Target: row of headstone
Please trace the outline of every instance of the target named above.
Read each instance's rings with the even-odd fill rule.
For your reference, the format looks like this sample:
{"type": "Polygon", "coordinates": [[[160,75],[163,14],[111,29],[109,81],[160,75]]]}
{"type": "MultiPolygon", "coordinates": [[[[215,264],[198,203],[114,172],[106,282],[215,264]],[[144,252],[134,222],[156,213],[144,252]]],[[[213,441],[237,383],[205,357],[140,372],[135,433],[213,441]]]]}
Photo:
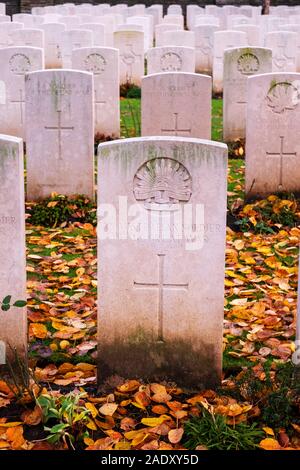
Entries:
{"type": "MultiPolygon", "coordinates": [[[[105,137],[118,138],[120,133],[119,88],[119,61],[118,50],[111,48],[83,48],[72,51],[70,68],[92,73],[94,77],[94,112],[95,134],[105,137]]],[[[42,49],[27,47],[12,47],[10,48],[0,49],[0,63],[3,65],[0,70],[0,133],[18,136],[25,139],[25,74],[44,69],[42,49]]]]}
{"type": "MultiPolygon", "coordinates": [[[[211,134],[211,78],[205,75],[179,72],[165,72],[146,76],[142,81],[142,135],[176,135],[210,139],[211,134]]],[[[248,131],[247,143],[251,141],[251,119],[246,120],[246,106],[254,101],[251,94],[247,96],[247,85],[249,77],[271,71],[271,51],[263,48],[234,49],[226,50],[225,57],[224,124],[224,140],[229,141],[245,137],[248,131]]],[[[28,48],[6,48],[0,51],[0,58],[10,66],[2,69],[1,81],[0,132],[25,138],[30,146],[32,127],[35,121],[31,116],[26,118],[25,101],[30,100],[25,89],[25,74],[42,69],[42,55],[40,49],[28,48]],[[25,137],[25,127],[29,129],[25,137]],[[26,119],[29,125],[25,126],[26,119]]],[[[75,69],[91,72],[94,76],[94,89],[92,99],[94,106],[94,120],[95,130],[90,132],[103,136],[118,137],[120,132],[119,94],[117,50],[107,48],[83,49],[73,51],[73,65],[75,69]],[[106,65],[114,63],[114,67],[106,65]]],[[[287,88],[288,94],[283,93],[284,87],[280,90],[280,94],[274,98],[275,103],[285,102],[288,110],[298,106],[299,85],[296,80],[293,88],[287,88]]],[[[41,75],[45,77],[68,76],[67,71],[60,70],[41,75]]],[[[65,124],[61,123],[56,125],[60,137],[69,134],[58,129],[65,124]]],[[[285,189],[291,189],[281,183],[273,189],[278,190],[281,186],[285,189]]],[[[292,170],[297,161],[297,151],[294,164],[290,158],[292,170]]],[[[293,171],[294,178],[297,178],[297,171],[293,171]]],[[[40,197],[46,196],[41,190],[40,197]]],[[[298,126],[296,120],[292,127],[298,126]]],[[[42,77],[39,82],[39,87],[42,82],[42,77]]],[[[59,186],[56,191],[61,192],[59,186]]],[[[29,165],[29,178],[31,174],[29,165]]],[[[45,124],[45,129],[50,126],[45,124]]],[[[75,128],[73,124],[68,126],[75,128]]],[[[36,135],[42,135],[41,131],[36,135]]]]}
{"type": "MultiPolygon", "coordinates": [[[[5,108],[7,117],[13,116],[12,111],[26,122],[27,164],[27,196],[29,200],[44,198],[55,192],[71,195],[81,193],[94,198],[93,175],[94,108],[104,122],[109,122],[109,112],[102,112],[102,108],[116,105],[118,101],[118,88],[113,89],[110,97],[101,95],[102,89],[95,79],[95,87],[92,73],[66,70],[39,71],[26,73],[23,68],[22,73],[13,74],[11,80],[14,86],[8,92],[10,107],[5,108]]],[[[228,83],[225,88],[224,105],[225,130],[228,138],[236,138],[246,132],[246,191],[248,195],[285,191],[297,192],[300,188],[300,148],[297,142],[299,131],[300,74],[267,74],[253,75],[257,72],[267,72],[271,61],[271,51],[259,49],[253,51],[234,49],[225,53],[228,64],[228,83]],[[264,90],[264,82],[269,83],[269,91],[264,90]]],[[[205,75],[177,72],[148,75],[142,79],[142,136],[178,136],[211,139],[211,78],[205,75]]],[[[79,62],[86,59],[79,49],[75,59],[79,62]]],[[[115,112],[112,117],[116,120],[115,112]]]]}
{"type": "MultiPolygon", "coordinates": [[[[163,71],[175,71],[204,73],[213,74],[213,88],[215,93],[221,93],[223,89],[223,76],[224,54],[225,50],[233,47],[260,46],[249,38],[249,31],[218,31],[215,25],[202,25],[194,32],[177,30],[164,32],[168,40],[159,42],[160,46],[147,49],[148,73],[157,73],[163,71]],[[182,49],[173,51],[173,47],[182,49]]],[[[45,49],[45,68],[72,68],[72,54],[73,50],[84,47],[103,47],[105,43],[101,39],[103,25],[92,24],[82,25],[82,29],[64,30],[64,25],[52,23],[41,25],[41,29],[25,29],[19,28],[19,23],[0,23],[0,41],[3,48],[10,46],[22,46],[35,47],[45,49]],[[8,26],[13,27],[10,32],[8,26]]],[[[112,44],[119,50],[120,66],[120,84],[130,83],[140,86],[141,78],[144,74],[144,41],[145,35],[143,31],[126,28],[112,34],[112,44]]],[[[267,48],[272,49],[272,71],[279,72],[295,72],[300,69],[300,40],[298,46],[298,27],[291,31],[267,32],[265,44],[267,48]]]]}
{"type": "MultiPolygon", "coordinates": [[[[82,33],[83,45],[105,46],[113,47],[113,31],[122,30],[138,31],[144,33],[143,41],[145,51],[153,46],[153,32],[155,32],[155,46],[179,46],[196,47],[196,71],[202,73],[206,71],[202,67],[201,59],[207,61],[211,71],[213,43],[212,31],[228,29],[229,33],[235,30],[243,32],[247,35],[247,43],[251,46],[261,47],[265,46],[273,49],[275,71],[300,71],[294,68],[295,64],[300,68],[300,23],[297,16],[285,17],[257,16],[258,9],[246,10],[241,9],[233,10],[219,7],[217,17],[212,17],[212,8],[202,9],[194,5],[187,8],[187,26],[194,31],[183,31],[183,16],[170,13],[162,17],[159,8],[149,9],[141,9],[139,14],[135,14],[136,10],[132,11],[128,17],[125,13],[126,8],[122,8],[118,13],[112,9],[113,14],[106,13],[100,16],[90,14],[96,9],[87,9],[91,12],[76,16],[76,10],[63,16],[48,13],[43,15],[41,10],[38,15],[20,14],[12,16],[15,23],[30,28],[28,32],[12,33],[15,41],[9,45],[19,45],[19,41],[23,38],[23,45],[31,45],[39,48],[42,41],[41,30],[46,29],[49,35],[52,27],[57,39],[59,26],[73,30],[76,42],[81,44],[79,29],[88,30],[92,33],[92,44],[85,44],[89,35],[82,33]],[[267,29],[261,30],[257,20],[270,22],[267,29]],[[221,21],[219,13],[225,17],[227,22],[221,21]],[[288,33],[294,32],[297,37],[286,34],[284,30],[288,33]],[[34,29],[40,28],[40,33],[34,29]]],[[[69,38],[65,31],[63,43],[69,43],[69,38]]],[[[245,45],[237,42],[230,47],[245,45]]],[[[54,45],[51,39],[50,45],[54,45]]]]}

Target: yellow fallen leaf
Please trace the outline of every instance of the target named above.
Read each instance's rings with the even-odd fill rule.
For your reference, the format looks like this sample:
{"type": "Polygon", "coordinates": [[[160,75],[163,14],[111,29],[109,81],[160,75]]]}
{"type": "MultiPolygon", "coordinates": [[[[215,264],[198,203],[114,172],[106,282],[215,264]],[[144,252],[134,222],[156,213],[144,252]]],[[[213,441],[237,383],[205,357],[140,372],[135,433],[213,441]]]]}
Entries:
{"type": "Polygon", "coordinates": [[[141,421],[141,423],[145,425],[150,427],[154,427],[157,426],[170,419],[170,417],[166,415],[162,415],[158,417],[148,418],[143,418],[141,421]]]}
{"type": "Polygon", "coordinates": [[[264,427],[262,428],[263,430],[266,434],[274,436],[275,435],[273,430],[269,427],[264,427]]]}
{"type": "Polygon", "coordinates": [[[93,418],[94,418],[98,415],[98,411],[95,406],[95,405],[89,402],[88,401],[85,405],[86,408],[90,411],[93,418]]]}
{"type": "Polygon", "coordinates": [[[89,419],[88,424],[87,422],[86,427],[90,429],[95,431],[97,430],[97,426],[96,425],[93,421],[89,419]]]}
{"type": "Polygon", "coordinates": [[[280,450],[281,448],[280,444],[279,443],[276,439],[271,438],[267,438],[265,439],[264,439],[260,442],[259,447],[265,450],[280,450]]]}

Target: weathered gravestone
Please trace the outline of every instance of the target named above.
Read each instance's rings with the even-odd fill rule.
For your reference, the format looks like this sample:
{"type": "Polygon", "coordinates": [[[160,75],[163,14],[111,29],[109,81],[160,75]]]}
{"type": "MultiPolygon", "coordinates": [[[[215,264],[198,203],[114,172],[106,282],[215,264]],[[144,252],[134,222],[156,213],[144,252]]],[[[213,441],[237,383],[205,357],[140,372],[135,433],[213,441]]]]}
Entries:
{"type": "Polygon", "coordinates": [[[93,73],[94,77],[94,103],[95,133],[100,136],[116,138],[120,136],[120,117],[119,94],[119,50],[112,48],[98,47],[92,48],[82,48],[73,51],[72,58],[72,68],[93,73]]]}
{"type": "Polygon", "coordinates": [[[91,198],[94,198],[94,128],[93,105],[93,77],[91,73],[66,70],[51,70],[47,71],[40,71],[26,75],[26,118],[27,154],[27,200],[34,200],[46,198],[53,192],[66,195],[83,194],[91,198]]]}
{"type": "Polygon", "coordinates": [[[227,149],[224,144],[185,138],[151,137],[103,144],[99,145],[98,170],[98,242],[101,247],[98,254],[99,272],[98,308],[99,334],[99,383],[114,375],[151,380],[175,381],[181,386],[191,389],[216,386],[220,382],[222,357],[222,333],[224,290],[224,262],[226,219],[226,195],[227,149]],[[192,220],[192,212],[198,215],[198,220],[192,220]]]}
{"type": "Polygon", "coordinates": [[[270,32],[265,35],[265,46],[272,49],[273,56],[273,72],[296,72],[297,50],[297,42],[298,38],[296,33],[288,31],[277,31],[273,32],[270,32]]]}
{"type": "Polygon", "coordinates": [[[79,25],[79,29],[83,29],[87,30],[92,31],[93,37],[93,45],[96,46],[104,46],[106,45],[105,40],[105,25],[98,23],[85,23],[81,25],[79,25]]]}
{"type": "Polygon", "coordinates": [[[44,69],[43,50],[38,48],[25,47],[12,47],[0,49],[0,63],[4,65],[0,69],[0,129],[3,133],[23,138],[25,133],[25,74],[32,71],[44,69]]]}
{"type": "Polygon", "coordinates": [[[165,24],[161,23],[155,26],[155,46],[162,46],[163,44],[163,34],[167,31],[179,31],[183,28],[180,25],[176,24],[165,24]]]}
{"type": "Polygon", "coordinates": [[[246,141],[246,192],[248,196],[263,195],[278,192],[300,192],[300,143],[299,139],[300,127],[300,74],[292,73],[273,73],[250,77],[248,83],[246,141]]]}
{"type": "Polygon", "coordinates": [[[44,32],[40,29],[17,29],[10,32],[9,35],[13,46],[27,46],[31,47],[44,48],[44,32]]]}
{"type": "Polygon", "coordinates": [[[6,22],[4,23],[0,23],[0,48],[13,46],[12,45],[12,41],[10,37],[10,32],[14,30],[15,29],[21,29],[25,26],[21,23],[6,22]]]}
{"type": "Polygon", "coordinates": [[[166,46],[164,47],[157,47],[149,49],[147,53],[147,72],[149,75],[154,73],[167,72],[177,71],[195,73],[195,50],[189,47],[171,46],[166,46]]]}
{"type": "Polygon", "coordinates": [[[195,46],[196,68],[196,72],[201,73],[207,73],[212,74],[213,52],[214,33],[218,30],[218,26],[212,25],[201,25],[194,28],[195,38],[195,46]]]}
{"type": "Polygon", "coordinates": [[[63,68],[68,69],[72,69],[72,53],[74,49],[85,47],[93,47],[93,33],[89,30],[85,30],[76,29],[72,30],[67,30],[62,32],[60,36],[61,42],[62,60],[63,68]]]}
{"type": "MultiPolygon", "coordinates": [[[[283,26],[282,25],[282,30],[291,31],[296,33],[297,35],[297,41],[296,45],[297,49],[296,66],[296,70],[299,74],[300,70],[300,23],[296,24],[290,24],[283,26]]],[[[1,24],[0,27],[1,29],[1,24]]]]}
{"type": "Polygon", "coordinates": [[[162,35],[161,45],[164,46],[168,45],[169,46],[171,45],[176,46],[195,47],[195,35],[193,31],[186,31],[180,30],[178,31],[174,30],[176,31],[165,31],[162,35]]]}
{"type": "MultiPolygon", "coordinates": [[[[25,242],[24,175],[23,146],[22,139],[8,136],[0,135],[0,261],[0,298],[1,302],[8,296],[12,297],[7,302],[12,305],[17,301],[26,301],[26,275],[25,242]]],[[[26,308],[13,306],[7,310],[1,309],[0,320],[0,375],[3,370],[2,365],[14,362],[16,352],[22,362],[26,360],[27,348],[27,329],[26,308]]]]}
{"type": "Polygon", "coordinates": [[[211,77],[199,74],[178,72],[171,72],[145,76],[142,81],[142,136],[166,135],[175,136],[195,137],[205,139],[211,139],[211,77]]]}
{"type": "Polygon", "coordinates": [[[214,33],[214,44],[213,67],[213,89],[214,93],[221,93],[223,90],[223,80],[224,58],[224,50],[237,47],[244,47],[248,46],[247,34],[243,32],[239,31],[231,31],[218,31],[214,33]]]}
{"type": "Polygon", "coordinates": [[[144,72],[144,33],[137,31],[116,31],[114,34],[114,47],[119,49],[120,63],[120,84],[133,84],[137,86],[141,86],[141,79],[144,72]]]}
{"type": "Polygon", "coordinates": [[[184,25],[184,19],[183,15],[165,15],[162,20],[162,23],[164,23],[179,24],[183,29],[184,25]]]}
{"type": "Polygon", "coordinates": [[[61,43],[60,36],[65,29],[65,25],[61,23],[46,23],[42,25],[41,24],[41,28],[44,32],[45,46],[44,50],[45,56],[45,68],[62,68],[62,60],[61,43]]]}
{"type": "Polygon", "coordinates": [[[261,48],[254,48],[249,47],[245,48],[241,48],[227,49],[224,54],[224,75],[223,84],[224,88],[223,95],[223,137],[226,142],[232,141],[236,139],[245,138],[246,126],[247,81],[250,76],[260,74],[272,72],[272,53],[271,49],[261,48]]]}

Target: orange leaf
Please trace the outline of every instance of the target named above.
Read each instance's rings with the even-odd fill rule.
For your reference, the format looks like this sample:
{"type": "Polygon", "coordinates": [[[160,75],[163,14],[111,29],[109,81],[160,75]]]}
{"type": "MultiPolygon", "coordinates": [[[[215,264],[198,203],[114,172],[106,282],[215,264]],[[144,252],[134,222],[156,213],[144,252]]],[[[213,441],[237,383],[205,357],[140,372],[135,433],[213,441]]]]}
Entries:
{"type": "Polygon", "coordinates": [[[265,439],[264,439],[260,442],[259,447],[265,450],[280,450],[281,448],[280,444],[279,443],[276,439],[271,438],[267,438],[265,439]]]}
{"type": "Polygon", "coordinates": [[[6,433],[8,441],[10,441],[12,449],[17,450],[21,449],[21,445],[25,444],[25,440],[23,436],[23,427],[21,426],[16,426],[18,427],[13,427],[8,429],[6,433]]]}
{"type": "Polygon", "coordinates": [[[128,381],[122,385],[118,387],[117,388],[118,391],[123,392],[121,393],[131,392],[138,389],[140,385],[141,384],[137,381],[135,380],[132,380],[128,381]]]}
{"type": "Polygon", "coordinates": [[[42,416],[43,416],[41,408],[39,406],[35,406],[34,410],[27,410],[22,413],[21,417],[22,419],[27,425],[34,426],[38,425],[42,420],[42,416]]]}
{"type": "Polygon", "coordinates": [[[30,333],[37,338],[41,339],[45,339],[47,337],[48,331],[45,325],[44,325],[40,323],[31,323],[29,327],[30,333]]]}
{"type": "Polygon", "coordinates": [[[168,411],[167,407],[163,405],[154,405],[152,408],[152,412],[159,415],[167,413],[168,411]]]}

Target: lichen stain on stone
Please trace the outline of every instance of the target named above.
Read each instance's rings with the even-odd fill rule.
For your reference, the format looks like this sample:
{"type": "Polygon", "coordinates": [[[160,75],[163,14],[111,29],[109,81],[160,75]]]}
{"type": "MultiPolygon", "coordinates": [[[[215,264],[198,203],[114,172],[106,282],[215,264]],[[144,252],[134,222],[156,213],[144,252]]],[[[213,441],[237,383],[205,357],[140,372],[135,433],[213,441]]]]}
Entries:
{"type": "Polygon", "coordinates": [[[154,341],[153,336],[138,328],[136,332],[130,335],[130,339],[116,338],[114,342],[103,345],[100,349],[99,368],[99,382],[103,383],[112,376],[117,375],[129,378],[136,378],[145,381],[171,381],[187,390],[192,391],[219,386],[221,379],[221,360],[216,353],[212,344],[207,344],[203,342],[197,350],[188,342],[180,338],[172,341],[154,341]]]}

